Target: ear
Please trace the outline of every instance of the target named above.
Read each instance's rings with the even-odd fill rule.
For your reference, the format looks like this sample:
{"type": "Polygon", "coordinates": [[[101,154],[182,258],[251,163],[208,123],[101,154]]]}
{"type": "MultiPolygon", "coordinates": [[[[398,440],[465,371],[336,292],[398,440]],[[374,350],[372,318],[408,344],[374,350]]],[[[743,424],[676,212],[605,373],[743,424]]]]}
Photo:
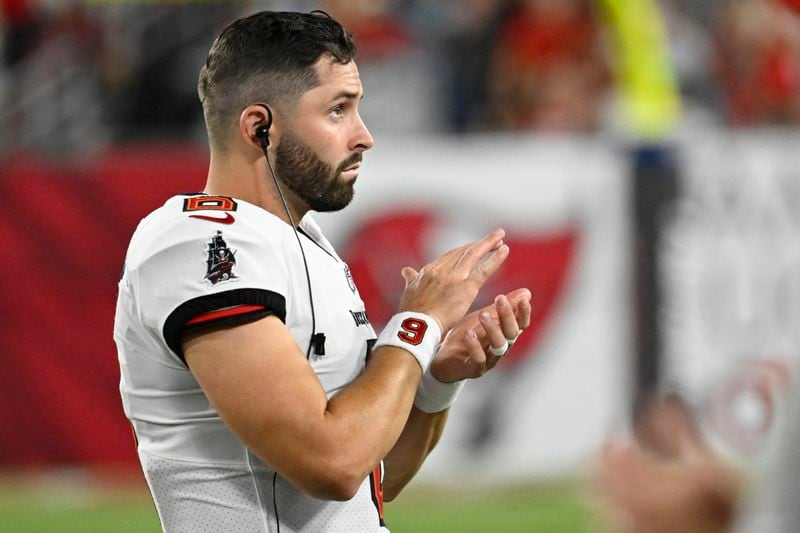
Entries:
{"type": "Polygon", "coordinates": [[[239,120],[239,131],[242,138],[246,143],[257,149],[260,154],[262,151],[261,141],[255,133],[261,127],[268,126],[269,142],[270,146],[274,145],[276,134],[276,129],[272,121],[272,117],[269,111],[264,104],[251,104],[244,109],[241,114],[239,120]]]}

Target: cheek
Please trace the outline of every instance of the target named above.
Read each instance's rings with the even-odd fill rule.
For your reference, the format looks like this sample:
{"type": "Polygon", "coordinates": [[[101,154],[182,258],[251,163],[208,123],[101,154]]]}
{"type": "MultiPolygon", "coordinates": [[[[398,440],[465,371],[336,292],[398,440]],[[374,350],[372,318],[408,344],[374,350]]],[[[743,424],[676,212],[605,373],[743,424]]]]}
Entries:
{"type": "Polygon", "coordinates": [[[322,146],[318,152],[319,156],[327,163],[331,165],[336,166],[341,160],[341,155],[342,151],[341,147],[339,147],[332,143],[328,143],[327,145],[322,146]]]}
{"type": "Polygon", "coordinates": [[[317,149],[319,155],[328,163],[336,166],[348,156],[348,152],[346,136],[343,133],[342,128],[330,128],[330,130],[321,141],[317,149]]]}
{"type": "Polygon", "coordinates": [[[314,152],[321,161],[335,168],[350,155],[348,148],[346,132],[347,129],[344,122],[324,121],[322,124],[318,123],[312,128],[299,128],[295,130],[295,133],[304,144],[314,152]]]}

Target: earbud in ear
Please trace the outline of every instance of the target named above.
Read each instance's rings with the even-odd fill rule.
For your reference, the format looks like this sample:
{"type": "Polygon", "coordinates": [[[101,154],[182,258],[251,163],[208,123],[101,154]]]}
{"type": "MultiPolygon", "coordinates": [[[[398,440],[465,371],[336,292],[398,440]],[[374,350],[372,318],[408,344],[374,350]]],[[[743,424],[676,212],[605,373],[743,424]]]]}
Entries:
{"type": "Polygon", "coordinates": [[[266,151],[269,145],[269,130],[271,126],[273,118],[272,112],[270,108],[267,104],[263,103],[257,103],[253,105],[259,106],[263,108],[267,111],[267,120],[266,124],[260,126],[256,129],[255,134],[259,140],[261,144],[262,150],[266,151]]]}
{"type": "Polygon", "coordinates": [[[262,150],[267,150],[269,143],[269,132],[267,126],[262,125],[257,128],[255,132],[255,135],[259,140],[261,144],[262,150]]]}

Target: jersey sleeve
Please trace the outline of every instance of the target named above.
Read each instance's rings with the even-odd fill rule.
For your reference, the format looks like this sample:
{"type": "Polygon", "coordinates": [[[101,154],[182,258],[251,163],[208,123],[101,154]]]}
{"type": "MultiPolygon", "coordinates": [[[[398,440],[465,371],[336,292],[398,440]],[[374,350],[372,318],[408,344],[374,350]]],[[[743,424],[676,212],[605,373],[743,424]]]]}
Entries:
{"type": "Polygon", "coordinates": [[[285,322],[288,272],[282,251],[280,231],[253,227],[241,222],[221,227],[218,223],[184,219],[175,224],[158,227],[142,236],[138,257],[133,258],[131,276],[141,319],[147,329],[166,346],[185,365],[181,347],[182,337],[186,332],[215,325],[244,323],[272,314],[285,322]]]}

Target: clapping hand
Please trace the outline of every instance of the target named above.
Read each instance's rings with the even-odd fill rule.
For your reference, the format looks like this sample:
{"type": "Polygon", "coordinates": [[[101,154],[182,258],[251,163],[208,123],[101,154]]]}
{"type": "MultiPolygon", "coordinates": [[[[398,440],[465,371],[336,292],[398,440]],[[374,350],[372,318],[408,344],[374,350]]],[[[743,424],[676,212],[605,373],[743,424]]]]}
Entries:
{"type": "Polygon", "coordinates": [[[429,369],[439,381],[450,382],[479,377],[494,367],[508,350],[524,329],[530,325],[531,315],[530,290],[522,288],[505,295],[501,294],[496,297],[494,303],[467,315],[458,322],[448,333],[429,369]]]}

